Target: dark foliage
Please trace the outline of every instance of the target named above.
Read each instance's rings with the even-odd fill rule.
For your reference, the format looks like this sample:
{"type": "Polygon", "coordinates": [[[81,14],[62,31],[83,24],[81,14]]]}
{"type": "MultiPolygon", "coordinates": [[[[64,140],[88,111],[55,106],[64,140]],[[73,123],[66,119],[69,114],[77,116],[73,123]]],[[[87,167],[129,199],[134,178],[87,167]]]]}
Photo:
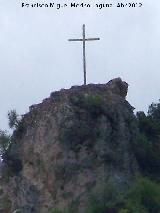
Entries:
{"type": "Polygon", "coordinates": [[[15,109],[8,111],[9,128],[10,126],[11,130],[13,127],[13,129],[18,127],[19,123],[18,115],[15,109]]]}
{"type": "Polygon", "coordinates": [[[14,175],[18,175],[19,173],[22,169],[22,163],[20,159],[16,158],[16,156],[10,156],[7,151],[3,156],[3,160],[6,165],[9,169],[10,170],[10,174],[14,175]]]}
{"type": "Polygon", "coordinates": [[[71,126],[67,128],[65,126],[62,130],[62,132],[60,138],[61,141],[67,148],[72,149],[75,151],[78,151],[82,145],[86,145],[89,149],[90,148],[94,145],[94,143],[97,138],[99,134],[99,130],[95,128],[93,128],[91,123],[89,121],[87,122],[82,119],[74,122],[74,125],[71,126]]]}
{"type": "Polygon", "coordinates": [[[0,147],[2,157],[4,153],[5,153],[9,146],[11,142],[11,138],[9,134],[8,135],[7,131],[4,131],[0,130],[0,147]]]}
{"type": "Polygon", "coordinates": [[[77,96],[72,96],[71,99],[71,103],[76,106],[82,108],[86,109],[87,110],[91,113],[93,117],[95,116],[96,118],[99,114],[103,113],[104,109],[103,108],[104,104],[103,97],[99,94],[91,94],[88,93],[84,94],[80,94],[77,96]]]}
{"type": "Polygon", "coordinates": [[[139,164],[142,171],[146,175],[152,176],[157,178],[160,173],[160,103],[156,104],[152,103],[149,107],[149,109],[147,114],[146,116],[144,112],[139,112],[137,113],[137,117],[140,133],[140,135],[138,139],[135,143],[135,153],[139,164]]]}
{"type": "Polygon", "coordinates": [[[138,177],[135,182],[130,188],[128,193],[125,206],[129,210],[128,212],[139,213],[137,212],[148,213],[159,213],[160,209],[160,185],[154,182],[147,178],[142,177],[138,177]]]}

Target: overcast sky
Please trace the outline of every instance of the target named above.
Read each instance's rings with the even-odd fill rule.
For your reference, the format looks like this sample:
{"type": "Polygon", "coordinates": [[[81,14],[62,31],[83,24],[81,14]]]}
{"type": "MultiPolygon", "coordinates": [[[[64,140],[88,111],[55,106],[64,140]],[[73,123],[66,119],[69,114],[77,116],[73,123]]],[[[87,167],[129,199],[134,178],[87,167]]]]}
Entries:
{"type": "Polygon", "coordinates": [[[91,37],[100,37],[101,41],[87,42],[87,83],[105,83],[116,77],[120,77],[130,85],[127,100],[138,110],[147,110],[148,105],[159,100],[160,96],[160,33],[160,0],[153,0],[135,1],[135,2],[144,4],[140,7],[132,8],[127,7],[118,9],[115,5],[119,2],[129,3],[127,0],[120,1],[114,0],[107,1],[93,0],[85,0],[84,3],[92,4],[90,8],[70,8],[70,3],[79,1],[63,0],[50,1],[48,0],[30,0],[26,1],[20,0],[0,0],[0,96],[1,100],[0,111],[0,129],[7,129],[7,111],[11,109],[15,108],[19,114],[23,114],[27,112],[30,105],[41,102],[45,98],[49,96],[51,92],[63,88],[69,88],[73,85],[79,85],[83,84],[82,45],[80,42],[68,42],[68,38],[81,38],[82,34],[82,24],[86,24],[86,36],[91,37]],[[21,7],[21,2],[28,3],[48,3],[52,2],[57,3],[65,3],[69,5],[58,10],[55,8],[43,8],[21,7]],[[95,3],[113,3],[113,7],[100,9],[96,8],[95,3]]]}

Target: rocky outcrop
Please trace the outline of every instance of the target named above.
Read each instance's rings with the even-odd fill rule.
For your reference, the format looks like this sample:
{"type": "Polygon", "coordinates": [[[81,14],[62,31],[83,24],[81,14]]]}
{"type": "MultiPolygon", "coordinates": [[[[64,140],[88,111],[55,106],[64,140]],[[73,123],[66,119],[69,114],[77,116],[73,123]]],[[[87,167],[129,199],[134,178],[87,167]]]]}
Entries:
{"type": "Polygon", "coordinates": [[[60,91],[52,93],[49,98],[45,99],[42,103],[31,106],[29,113],[25,114],[19,127],[14,133],[12,137],[12,144],[4,157],[1,179],[3,183],[3,193],[2,197],[6,196],[10,201],[9,206],[10,210],[6,210],[5,213],[12,212],[16,209],[24,213],[49,213],[51,209],[57,208],[62,210],[67,209],[73,210],[73,212],[82,213],[90,204],[91,199],[95,198],[101,200],[109,195],[110,190],[116,189],[118,193],[124,194],[133,176],[137,171],[137,164],[132,150],[132,146],[137,134],[137,129],[132,107],[125,99],[129,85],[118,77],[106,84],[93,84],[81,86],[75,86],[67,90],[63,89],[60,91]]]}

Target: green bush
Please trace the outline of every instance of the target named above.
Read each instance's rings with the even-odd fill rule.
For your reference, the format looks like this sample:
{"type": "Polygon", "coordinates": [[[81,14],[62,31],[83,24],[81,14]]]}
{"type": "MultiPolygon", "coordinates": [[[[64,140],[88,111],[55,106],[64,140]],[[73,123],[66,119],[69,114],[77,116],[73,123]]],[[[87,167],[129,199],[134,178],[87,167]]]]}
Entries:
{"type": "MultiPolygon", "coordinates": [[[[114,203],[107,204],[107,199],[105,203],[101,202],[97,202],[97,200],[93,203],[91,203],[93,204],[89,206],[83,213],[116,213],[118,212],[118,208],[119,208],[115,203],[113,204],[114,203]]],[[[126,211],[125,213],[127,213],[126,211]]]]}
{"type": "Polygon", "coordinates": [[[106,207],[102,205],[96,204],[96,203],[86,209],[84,213],[106,213],[106,207]]]}
{"type": "Polygon", "coordinates": [[[103,101],[103,99],[101,95],[97,94],[87,94],[85,97],[85,102],[86,106],[91,107],[101,107],[101,105],[103,101]]]}
{"type": "Polygon", "coordinates": [[[160,179],[160,136],[159,138],[160,132],[160,103],[154,104],[156,103],[152,103],[149,107],[147,116],[144,112],[138,112],[137,115],[137,119],[140,132],[140,136],[137,141],[135,145],[135,152],[140,168],[144,175],[148,175],[148,176],[153,177],[157,180],[160,179]]]}
{"type": "Polygon", "coordinates": [[[124,200],[124,192],[122,192],[114,182],[110,182],[110,183],[106,185],[101,193],[95,194],[90,196],[89,204],[87,208],[84,212],[85,213],[118,213],[118,210],[123,206],[124,200]]]}
{"type": "Polygon", "coordinates": [[[153,143],[144,135],[144,134],[140,134],[136,142],[135,141],[134,150],[135,154],[141,169],[145,174],[151,173],[155,173],[159,172],[160,168],[160,157],[156,149],[155,151],[153,143]]]}
{"type": "Polygon", "coordinates": [[[79,107],[82,108],[86,109],[90,114],[91,112],[92,116],[97,116],[99,114],[103,113],[103,108],[104,104],[103,97],[99,94],[95,93],[97,94],[86,93],[84,94],[80,94],[77,96],[72,96],[71,99],[72,104],[74,104],[74,105],[79,107]]]}
{"type": "Polygon", "coordinates": [[[9,134],[8,135],[7,131],[4,131],[0,130],[0,145],[1,155],[3,155],[5,153],[9,146],[11,142],[11,138],[9,134]]]}
{"type": "Polygon", "coordinates": [[[129,190],[128,195],[127,201],[126,202],[126,206],[130,213],[158,213],[160,210],[160,185],[156,183],[145,177],[139,177],[131,187],[129,190]]]}
{"type": "Polygon", "coordinates": [[[52,209],[48,212],[51,213],[63,213],[61,211],[56,208],[57,209],[52,209]]]}
{"type": "MultiPolygon", "coordinates": [[[[102,194],[93,195],[90,197],[90,201],[88,206],[84,212],[82,213],[159,213],[160,211],[160,186],[159,184],[154,182],[148,178],[144,177],[138,176],[128,190],[128,192],[125,196],[121,194],[117,188],[111,184],[110,188],[107,187],[102,194]]],[[[65,213],[56,209],[55,209],[50,212],[51,213],[65,213]]],[[[67,213],[72,213],[69,211],[67,211],[67,213]]]]}

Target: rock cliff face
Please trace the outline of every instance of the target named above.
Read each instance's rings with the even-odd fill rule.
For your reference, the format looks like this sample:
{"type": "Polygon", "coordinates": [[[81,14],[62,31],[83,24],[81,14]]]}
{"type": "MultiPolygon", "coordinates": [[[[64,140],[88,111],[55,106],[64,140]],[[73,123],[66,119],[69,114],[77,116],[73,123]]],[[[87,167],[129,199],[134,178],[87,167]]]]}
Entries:
{"type": "Polygon", "coordinates": [[[49,213],[52,209],[57,208],[61,210],[69,209],[79,213],[83,213],[90,204],[91,198],[96,197],[102,200],[114,186],[118,192],[124,193],[137,169],[136,161],[132,149],[132,143],[136,140],[137,130],[135,119],[133,112],[133,108],[125,99],[129,85],[118,78],[104,84],[100,84],[96,85],[92,84],[84,86],[75,86],[70,89],[52,93],[49,98],[45,99],[42,103],[31,106],[29,112],[23,116],[21,124],[12,137],[12,144],[4,157],[1,179],[3,186],[1,190],[1,201],[5,198],[6,206],[1,207],[1,212],[10,213],[14,211],[25,213],[49,213]]]}

